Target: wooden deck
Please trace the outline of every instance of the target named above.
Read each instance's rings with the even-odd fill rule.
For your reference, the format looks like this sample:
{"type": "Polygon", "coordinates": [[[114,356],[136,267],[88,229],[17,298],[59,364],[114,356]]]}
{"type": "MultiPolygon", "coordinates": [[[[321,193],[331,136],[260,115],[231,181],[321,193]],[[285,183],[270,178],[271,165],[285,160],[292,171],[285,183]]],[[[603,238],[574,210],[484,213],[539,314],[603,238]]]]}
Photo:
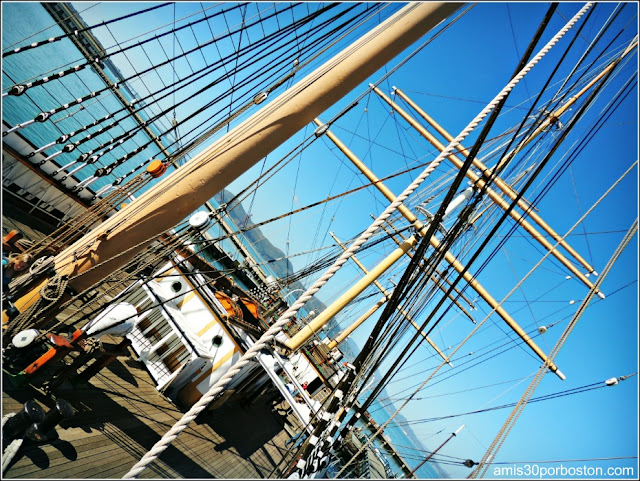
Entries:
{"type": "MultiPolygon", "coordinates": [[[[89,386],[74,388],[66,381],[56,392],[57,396],[70,402],[77,410],[75,416],[58,426],[59,439],[50,443],[39,445],[24,443],[3,477],[12,478],[120,478],[180,419],[182,412],[157,391],[149,375],[139,362],[124,358],[120,359],[93,378],[89,386]]],[[[140,477],[149,478],[253,478],[279,477],[279,472],[271,473],[286,453],[285,441],[299,430],[295,420],[280,415],[287,408],[260,400],[249,408],[236,403],[228,403],[213,411],[205,410],[140,477]]],[[[55,401],[55,397],[46,397],[35,388],[13,388],[9,379],[4,373],[2,415],[18,411],[27,399],[36,399],[47,412],[55,401]]]]}

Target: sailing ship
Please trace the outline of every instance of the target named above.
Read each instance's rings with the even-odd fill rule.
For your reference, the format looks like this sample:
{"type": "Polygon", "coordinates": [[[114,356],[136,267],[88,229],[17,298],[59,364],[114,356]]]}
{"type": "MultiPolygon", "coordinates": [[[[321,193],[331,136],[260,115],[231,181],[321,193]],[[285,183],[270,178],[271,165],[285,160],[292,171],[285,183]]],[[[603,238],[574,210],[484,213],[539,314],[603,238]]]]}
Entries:
{"type": "MultiPolygon", "coordinates": [[[[3,62],[3,252],[31,264],[3,287],[3,474],[9,477],[401,477],[482,476],[514,453],[557,461],[564,436],[550,446],[531,448],[530,439],[541,421],[522,416],[527,432],[500,458],[498,451],[528,402],[554,400],[613,385],[607,418],[581,428],[566,403],[544,422],[545,434],[617,426],[614,436],[631,446],[635,430],[613,419],[637,419],[637,396],[629,387],[637,362],[637,259],[627,245],[637,243],[637,158],[637,6],[632,4],[468,5],[433,2],[403,4],[57,4],[4,3],[3,62]],[[404,446],[425,423],[434,432],[434,451],[404,446]],[[509,23],[514,40],[508,61],[505,45],[492,45],[487,32],[509,23]],[[531,381],[518,403],[495,405],[495,400],[531,381]],[[582,342],[561,349],[585,311],[582,342]],[[624,320],[596,331],[602,312],[624,320]],[[464,400],[441,404],[432,399],[464,393],[464,400]],[[480,38],[461,47],[460,37],[477,30],[480,38]],[[463,439],[469,430],[484,440],[463,439]],[[466,431],[455,430],[464,415],[466,431]]],[[[637,466],[637,442],[632,453],[587,454],[591,458],[615,458],[620,467],[637,466]]]]}

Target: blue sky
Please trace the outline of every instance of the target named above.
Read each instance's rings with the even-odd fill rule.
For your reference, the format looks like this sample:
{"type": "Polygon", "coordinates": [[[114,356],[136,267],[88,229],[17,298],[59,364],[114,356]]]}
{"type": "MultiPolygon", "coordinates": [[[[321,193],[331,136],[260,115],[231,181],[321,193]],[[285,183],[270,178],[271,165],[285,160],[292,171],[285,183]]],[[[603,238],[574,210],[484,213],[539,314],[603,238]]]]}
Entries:
{"type": "MultiPolygon", "coordinates": [[[[394,85],[402,89],[455,136],[507,82],[549,5],[544,3],[493,3],[478,5],[379,86],[388,94],[394,85]]],[[[637,376],[617,386],[529,405],[497,457],[500,462],[637,456],[637,376]]],[[[562,383],[553,375],[546,376],[536,395],[549,394],[637,371],[637,237],[635,237],[603,284],[605,294],[626,287],[589,307],[556,360],[568,379],[562,383]]],[[[536,205],[541,216],[562,235],[637,158],[637,85],[592,141],[536,205]]],[[[525,350],[516,346],[498,357],[455,375],[448,368],[402,413],[411,421],[517,401],[540,363],[525,350]]],[[[255,223],[361,185],[365,182],[324,137],[310,146],[244,202],[255,223]]],[[[380,178],[434,158],[437,153],[373,94],[369,94],[331,128],[380,178]]],[[[388,205],[380,194],[369,188],[262,228],[274,244],[291,254],[331,245],[329,230],[345,241],[370,225],[369,213],[378,214],[388,205]]],[[[548,353],[587,291],[554,261],[548,260],[504,306],[526,330],[559,322],[536,342],[548,353]]],[[[637,169],[633,170],[568,240],[600,272],[637,214],[637,169]]],[[[413,430],[432,449],[463,422],[468,426],[441,453],[479,460],[510,411],[504,410],[414,425],[413,430]]],[[[518,229],[478,279],[500,301],[542,256],[543,250],[518,229]]],[[[513,92],[490,138],[517,124],[573,36],[569,33],[513,92]]],[[[570,153],[572,143],[587,135],[604,105],[637,67],[637,51],[558,151],[526,196],[531,201],[546,184],[551,166],[570,153]]],[[[512,336],[499,317],[495,316],[460,352],[456,366],[473,359],[493,344],[512,336]]],[[[566,75],[617,4],[599,4],[552,84],[566,75]]],[[[388,391],[399,399],[437,363],[428,349],[421,347],[400,376],[409,378],[391,384],[388,391]]],[[[445,316],[431,336],[442,347],[456,346],[472,328],[471,322],[453,312],[445,316]]],[[[147,14],[144,28],[136,18],[111,26],[114,36],[122,40],[173,20],[173,6],[147,14]]],[[[637,33],[637,6],[628,3],[596,50],[597,54],[619,29],[629,24],[611,48],[623,46],[637,33]]],[[[265,167],[269,167],[315,128],[308,126],[228,187],[238,193],[265,167]]],[[[150,4],[130,3],[104,4],[81,13],[89,24],[142,9],[150,4]]],[[[350,262],[318,295],[327,303],[344,291],[344,285],[362,276],[350,262]]],[[[583,4],[561,3],[541,41],[546,42],[583,4]]],[[[397,58],[320,117],[326,121],[396,64],[397,58]]],[[[359,255],[360,260],[370,269],[396,246],[388,241],[359,255]]],[[[174,65],[179,75],[202,66],[205,60],[194,54],[174,65]]],[[[173,80],[173,72],[165,67],[162,78],[149,74],[143,81],[152,91],[173,80]]],[[[399,194],[420,170],[391,179],[386,185],[399,194]]],[[[379,296],[349,308],[340,318],[345,326],[379,296]]],[[[199,3],[176,3],[176,19],[202,9],[199,3]]],[[[406,259],[380,280],[387,288],[401,277],[406,259]]],[[[130,59],[138,71],[150,63],[138,50],[130,59]]],[[[351,337],[361,345],[376,317],[351,337]]],[[[195,45],[194,36],[185,31],[178,36],[185,50],[195,45]]],[[[106,29],[96,29],[96,35],[107,47],[115,44],[106,29]]],[[[134,70],[123,56],[113,59],[126,76],[134,70]]],[[[193,29],[200,42],[209,39],[208,28],[203,23],[193,29]]],[[[634,466],[637,474],[637,459],[588,464],[634,466]]],[[[247,8],[248,19],[260,9],[263,13],[272,4],[250,4],[247,8]]],[[[303,268],[315,254],[290,259],[296,268],[303,268]]],[[[474,316],[479,322],[489,310],[481,301],[474,316]]],[[[453,476],[467,476],[467,468],[446,467],[453,476]]],[[[240,10],[227,15],[230,26],[242,19],[240,10]]],[[[219,56],[213,47],[205,48],[206,60],[219,56]]],[[[222,53],[232,50],[231,39],[219,44],[222,53]]],[[[437,179],[451,169],[443,165],[432,177],[437,179]]],[[[507,221],[495,238],[507,233],[513,222],[507,221]]],[[[185,107],[176,110],[178,120],[192,111],[185,107]]],[[[165,57],[157,48],[148,52],[152,59],[165,57]]],[[[170,36],[162,42],[168,54],[173,47],[170,36]]],[[[140,95],[147,91],[141,82],[132,83],[140,95]]],[[[487,223],[496,222],[497,213],[489,213],[487,223]]],[[[91,4],[73,4],[80,11],[91,4]]],[[[464,145],[472,146],[475,133],[464,145]]],[[[229,87],[221,83],[216,93],[229,87]]]]}

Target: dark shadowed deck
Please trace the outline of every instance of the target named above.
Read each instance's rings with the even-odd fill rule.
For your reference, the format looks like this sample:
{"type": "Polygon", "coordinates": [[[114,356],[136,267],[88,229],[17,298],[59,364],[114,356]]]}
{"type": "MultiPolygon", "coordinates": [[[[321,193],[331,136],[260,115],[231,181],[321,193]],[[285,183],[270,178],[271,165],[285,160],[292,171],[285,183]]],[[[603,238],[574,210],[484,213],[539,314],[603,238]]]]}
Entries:
{"type": "MultiPolygon", "coordinates": [[[[132,359],[121,358],[92,379],[89,386],[74,388],[67,382],[56,391],[57,396],[70,402],[77,410],[75,416],[58,426],[59,439],[43,445],[23,444],[6,473],[6,478],[120,478],[141,458],[182,415],[180,410],[159,393],[142,365],[132,359]]],[[[281,415],[286,407],[259,400],[250,407],[237,403],[228,403],[215,410],[204,411],[141,476],[148,478],[267,478],[286,453],[285,441],[298,430],[294,420],[281,415]]],[[[33,388],[14,388],[7,374],[3,374],[3,414],[19,411],[27,399],[35,399],[48,411],[53,404],[54,396],[46,397],[33,388]]]]}

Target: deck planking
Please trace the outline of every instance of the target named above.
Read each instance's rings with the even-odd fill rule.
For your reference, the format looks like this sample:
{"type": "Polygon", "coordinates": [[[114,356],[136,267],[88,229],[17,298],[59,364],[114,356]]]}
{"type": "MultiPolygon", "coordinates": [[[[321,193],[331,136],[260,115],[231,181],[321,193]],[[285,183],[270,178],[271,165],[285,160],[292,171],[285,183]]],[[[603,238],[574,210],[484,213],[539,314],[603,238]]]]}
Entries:
{"type": "MultiPolygon", "coordinates": [[[[53,404],[55,396],[69,401],[78,410],[75,416],[58,426],[59,440],[41,445],[24,444],[4,475],[8,478],[52,479],[79,478],[121,478],[181,417],[184,412],[155,390],[149,375],[139,362],[119,358],[120,367],[102,370],[87,386],[75,388],[68,382],[63,383],[52,397],[48,398],[32,388],[15,388],[4,375],[2,415],[19,410],[27,399],[36,399],[47,411],[53,404]]],[[[239,402],[229,402],[212,411],[204,411],[173,443],[168,449],[141,474],[141,478],[263,478],[269,475],[287,452],[284,443],[296,429],[293,420],[279,414],[272,404],[258,401],[250,409],[239,402]]]]}

